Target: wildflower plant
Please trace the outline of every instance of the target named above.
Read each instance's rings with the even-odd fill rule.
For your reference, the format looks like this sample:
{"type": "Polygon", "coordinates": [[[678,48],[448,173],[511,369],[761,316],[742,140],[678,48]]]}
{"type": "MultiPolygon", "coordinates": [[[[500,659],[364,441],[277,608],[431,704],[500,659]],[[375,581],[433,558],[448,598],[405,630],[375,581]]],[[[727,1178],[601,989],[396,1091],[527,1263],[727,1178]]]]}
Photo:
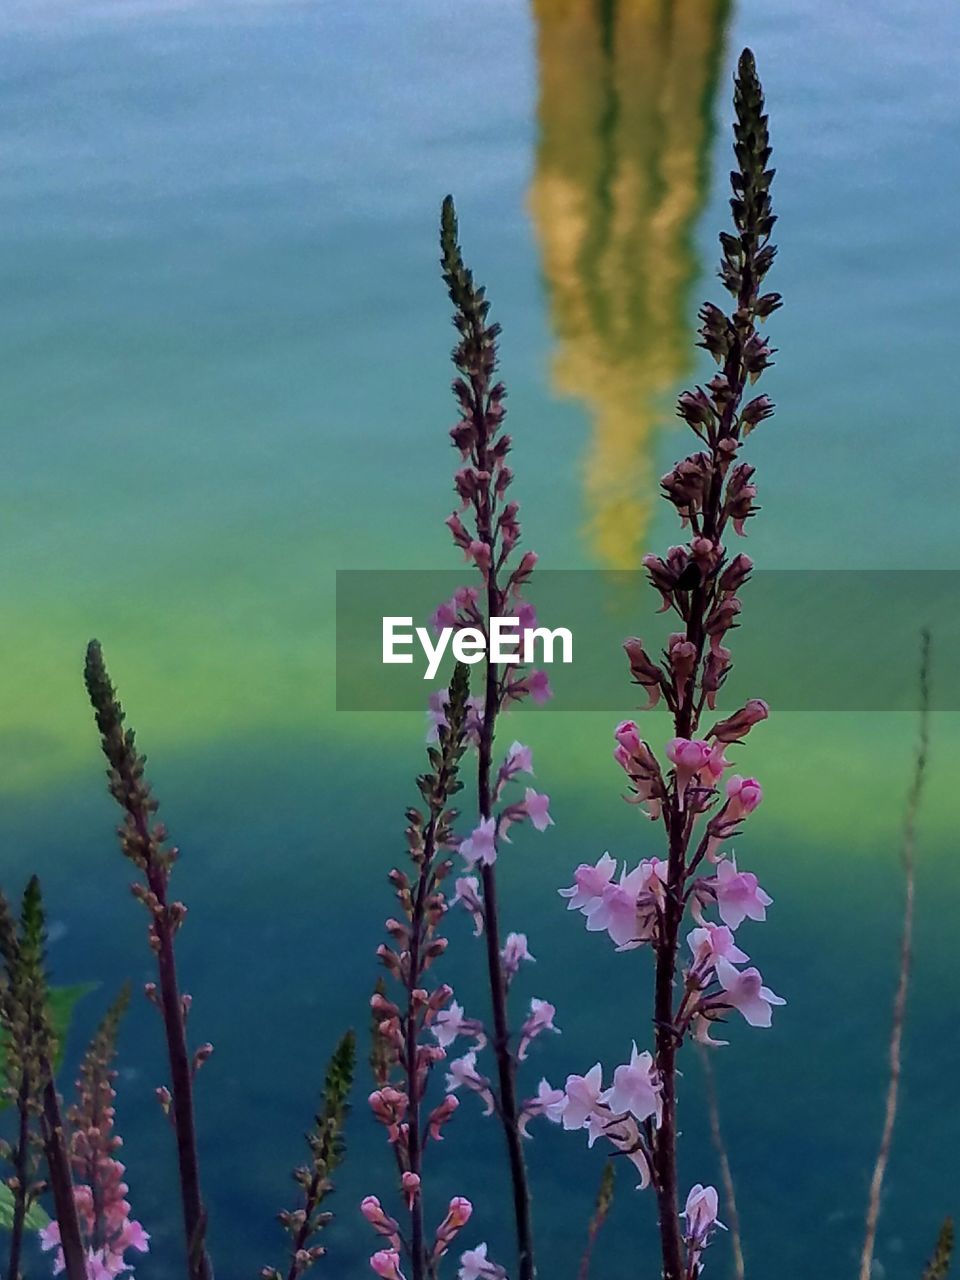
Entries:
{"type": "MultiPolygon", "coordinates": [[[[592,934],[605,934],[618,953],[652,952],[653,982],[627,1058],[608,1072],[600,1061],[556,1089],[543,1077],[534,1089],[520,1084],[542,1036],[558,1030],[554,1003],[536,996],[518,1013],[514,983],[534,958],[526,933],[504,930],[499,875],[512,828],[525,822],[541,833],[553,825],[550,798],[534,788],[532,751],[519,741],[500,747],[501,718],[512,705],[551,696],[545,673],[494,655],[494,619],[514,619],[522,634],[537,629],[527,592],[538,558],[523,550],[505,423],[505,389],[497,377],[499,327],[463,258],[452,198],[441,209],[441,264],[457,327],[453,391],[460,415],[450,434],[461,460],[453,481],[460,505],[445,522],[472,575],[434,614],[435,627],[478,632],[480,689],[471,697],[468,667],[458,662],[448,687],[430,698],[427,767],[417,781],[421,802],[406,811],[406,864],[389,872],[396,905],[377,953],[384,971],[371,999],[373,1089],[366,1100],[396,1167],[390,1196],[366,1195],[359,1210],[374,1239],[368,1267],[385,1280],[508,1280],[485,1241],[462,1247],[474,1205],[458,1187],[435,1198],[429,1156],[469,1096],[503,1128],[517,1248],[513,1280],[536,1280],[534,1233],[524,1145],[534,1120],[545,1119],[609,1148],[577,1275],[585,1280],[613,1199],[614,1169],[620,1164],[657,1199],[662,1280],[697,1280],[716,1232],[738,1226],[714,1187],[698,1181],[682,1195],[678,1175],[680,1056],[693,1040],[704,1055],[723,1045],[716,1028],[735,1015],[762,1029],[785,1000],[767,985],[746,951],[753,924],[764,922],[773,900],[731,847],[764,797],[758,780],[734,771],[733,755],[769,709],[758,697],[726,715],[717,709],[733,660],[729,644],[753,562],[733,548],[758,510],[754,467],[743,456],[749,434],[774,411],[768,396],[750,391],[774,354],[761,328],[781,303],[763,284],[774,259],[769,136],[755,60],[748,49],[739,59],[735,95],[732,231],[721,234],[720,279],[733,300],[727,310],[706,302],[700,313],[701,344],[717,365],[712,379],[679,397],[678,411],[698,443],[662,480],[663,495],[678,513],[686,541],[643,563],[675,629],[656,658],[639,637],[624,642],[632,680],[672,716],[672,736],[658,755],[632,719],[615,727],[614,760],[627,776],[628,799],[657,845],[633,869],[607,853],[574,869],[572,884],[558,891],[592,934]],[[466,1011],[447,980],[449,912],[466,912],[479,944],[490,1009],[487,1022],[466,1011]],[[470,814],[462,826],[454,799],[463,792],[470,814]]],[[[65,1114],[55,1080],[62,1042],[46,971],[44,911],[36,877],[27,885],[18,919],[0,893],[0,1089],[16,1132],[0,1149],[9,1173],[0,1185],[0,1223],[11,1231],[6,1277],[22,1280],[27,1234],[36,1232],[54,1273],[72,1280],[105,1280],[131,1273],[151,1238],[132,1214],[115,1117],[116,1039],[127,993],[112,1005],[81,1060],[75,1102],[65,1114]]],[[[213,1280],[195,1122],[194,1083],[213,1046],[188,1047],[189,997],[180,990],[175,943],[187,910],[171,893],[177,850],[170,845],[135,741],[95,640],[86,651],[85,679],[107,761],[110,792],[121,808],[120,847],[138,871],[132,893],[146,910],[157,975],[145,991],[163,1019],[170,1079],[156,1094],[174,1129],[187,1280],[213,1280]]],[[[324,1258],[334,1174],[342,1161],[357,1045],[349,1031],[333,1051],[304,1161],[294,1172],[299,1199],[278,1216],[289,1240],[284,1266],[262,1268],[262,1280],[298,1280],[324,1258]]],[[[921,667],[922,730],[904,840],[907,893],[886,1117],[872,1186],[861,1272],[869,1273],[895,1116],[913,923],[913,839],[928,749],[928,644],[921,667]]],[[[944,1280],[950,1265],[954,1228],[946,1220],[924,1276],[944,1280]]],[[[713,1137],[722,1149],[715,1102],[710,1101],[713,1137]]],[[[731,1202],[732,1178],[724,1162],[724,1189],[731,1202]]]]}
{"type": "Polygon", "coordinates": [[[5,1150],[14,1172],[6,1184],[13,1197],[8,1275],[18,1280],[26,1227],[37,1227],[36,1200],[49,1187],[57,1219],[52,1224],[43,1219],[41,1230],[55,1234],[59,1269],[71,1280],[88,1280],[87,1258],[73,1183],[66,1128],[53,1074],[59,1046],[51,1024],[46,966],[46,930],[40,883],[34,875],[24,891],[19,923],[15,921],[6,899],[0,893],[0,955],[4,965],[0,982],[0,1023],[3,1029],[4,1062],[8,1081],[8,1094],[16,1103],[18,1118],[17,1141],[5,1150]],[[46,1164],[46,1180],[39,1180],[35,1148],[39,1146],[46,1164]]]}
{"type": "Polygon", "coordinates": [[[679,624],[656,661],[639,638],[625,642],[632,679],[647,692],[649,708],[663,700],[673,717],[674,735],[660,760],[630,720],[616,727],[614,757],[627,775],[631,803],[663,830],[664,856],[646,858],[630,872],[605,853],[595,865],[581,864],[564,895],[591,931],[606,932],[619,951],[652,948],[655,964],[652,1004],[653,1050],[633,1050],[605,1087],[602,1064],[566,1081],[563,1127],[586,1130],[590,1144],[603,1138],[636,1164],[642,1186],[652,1185],[657,1196],[663,1280],[692,1280],[702,1269],[702,1255],[719,1223],[717,1190],[698,1184],[691,1189],[681,1212],[677,1166],[677,1059],[682,1045],[690,1038],[715,1046],[711,1028],[737,1010],[752,1026],[769,1026],[773,1007],[785,1002],[767,987],[737,940],[744,920],[763,921],[771,901],[752,873],[740,868],[728,845],[763,798],[759,782],[735,773],[727,756],[769,712],[758,698],[703,730],[702,719],[714,711],[733,658],[725,642],[741,614],[740,590],[749,579],[753,562],[727,544],[730,532],[740,538],[757,509],[753,466],[741,458],[746,437],[774,411],[768,396],[746,396],[771,360],[772,349],[758,327],[780,306],[779,294],[760,291],[773,260],[770,149],[762,91],[750,50],[739,59],[735,96],[735,168],[731,175],[734,232],[722,233],[720,278],[733,300],[729,313],[708,302],[700,312],[702,344],[718,367],[708,384],[680,395],[678,411],[701,445],[662,479],[663,495],[675,507],[689,540],[644,561],[652,585],[679,624]]]}
{"type": "MultiPolygon", "coordinates": [[[[447,939],[439,933],[446,909],[443,884],[453,869],[452,856],[457,844],[453,826],[457,815],[449,803],[462,788],[460,765],[467,745],[468,668],[458,663],[449,687],[444,720],[437,728],[437,743],[428,747],[428,770],[417,779],[424,808],[408,808],[406,838],[412,874],[395,867],[390,874],[399,910],[385,925],[391,942],[380,945],[377,954],[400,993],[392,1000],[381,982],[371,1000],[374,1032],[374,1069],[376,1088],[367,1101],[376,1120],[384,1127],[396,1161],[402,1209],[410,1227],[406,1233],[373,1194],[364,1198],[360,1210],[383,1244],[370,1259],[375,1273],[390,1280],[401,1278],[402,1255],[407,1258],[412,1280],[436,1276],[437,1265],[473,1212],[469,1199],[455,1195],[430,1240],[425,1222],[423,1183],[425,1150],[429,1141],[442,1141],[443,1129],[460,1104],[452,1092],[430,1108],[426,1100],[431,1075],[457,1036],[472,1036],[477,1044],[485,1043],[480,1025],[467,1019],[446,982],[429,988],[428,973],[447,949],[447,939]]],[[[489,1097],[488,1087],[477,1076],[474,1086],[489,1097]]]]}
{"type": "MultiPolygon", "coordinates": [[[[517,1073],[533,1040],[546,1031],[556,1031],[554,1004],[534,997],[520,1026],[511,1026],[509,999],[511,984],[522,962],[533,960],[525,933],[502,934],[496,864],[511,825],[527,821],[541,833],[553,824],[548,796],[527,785],[520,800],[507,798],[519,775],[533,775],[531,749],[515,741],[495,766],[494,746],[501,715],[511,706],[528,698],[542,703],[552,696],[546,675],[519,662],[500,665],[493,656],[490,642],[493,618],[514,618],[522,635],[537,627],[535,611],[524,595],[538,559],[533,551],[518,552],[521,534],[518,503],[510,497],[514,476],[508,461],[513,441],[503,430],[506,390],[496,377],[500,326],[489,321],[489,301],[463,260],[454,201],[447,196],[441,212],[441,264],[458,336],[452,357],[456,372],[452,390],[461,417],[449,434],[462,462],[453,479],[460,506],[446,521],[454,542],[479,575],[480,585],[463,587],[436,615],[446,625],[477,628],[483,638],[482,690],[475,703],[473,734],[476,745],[477,826],[458,845],[465,873],[457,882],[458,898],[471,913],[484,943],[492,1022],[489,1039],[496,1070],[491,1082],[477,1073],[474,1051],[451,1064],[448,1082],[452,1092],[463,1085],[488,1098],[488,1111],[498,1115],[506,1141],[516,1234],[518,1280],[532,1280],[536,1273],[530,1191],[522,1142],[528,1121],[536,1115],[553,1115],[560,1094],[543,1082],[536,1096],[524,1102],[518,1091],[517,1073]]],[[[462,1263],[466,1273],[474,1264],[484,1276],[496,1274],[484,1257],[483,1263],[462,1263]]]]}
{"type": "Polygon", "coordinates": [[[158,1088],[159,1101],[170,1118],[176,1140],[181,1204],[190,1280],[212,1280],[212,1269],[205,1245],[207,1217],[201,1189],[194,1106],[194,1077],[212,1052],[211,1044],[203,1044],[191,1054],[187,1043],[187,1024],[192,998],[180,991],[174,942],[188,912],[182,902],[170,899],[170,878],[179,850],[168,846],[166,828],[154,818],[159,806],[144,775],[146,759],[137,749],[134,731],[124,727],[125,715],[108,674],[99,642],[91,641],[86,653],[85,680],[108,765],[109,790],[125,815],[118,833],[122,852],[141,873],[130,889],[149,914],[148,941],[157,961],[157,982],[147,984],[146,994],[162,1015],[168,1055],[171,1085],[158,1088]]]}
{"type": "MultiPolygon", "coordinates": [[[[325,1247],[317,1242],[317,1238],[329,1223],[333,1215],[322,1207],[333,1189],[332,1175],[344,1157],[344,1129],[349,1108],[348,1101],[355,1071],[356,1037],[351,1030],[341,1038],[328,1065],[321,1108],[306,1139],[311,1161],[296,1168],[293,1176],[301,1190],[301,1204],[295,1209],[281,1211],[278,1217],[290,1240],[290,1256],[285,1280],[299,1280],[326,1252],[325,1247]]],[[[264,1280],[283,1280],[284,1273],[275,1268],[265,1266],[260,1273],[264,1280]]]]}

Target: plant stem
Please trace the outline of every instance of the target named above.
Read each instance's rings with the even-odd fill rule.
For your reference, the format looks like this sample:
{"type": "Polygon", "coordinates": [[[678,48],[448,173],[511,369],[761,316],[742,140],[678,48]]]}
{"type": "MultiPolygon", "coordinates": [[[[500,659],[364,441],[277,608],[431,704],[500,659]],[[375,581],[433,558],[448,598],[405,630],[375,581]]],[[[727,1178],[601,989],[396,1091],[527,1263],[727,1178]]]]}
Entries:
{"type": "MultiPolygon", "coordinates": [[[[492,1045],[497,1065],[499,1093],[499,1112],[505,1137],[510,1170],[518,1255],[518,1280],[535,1280],[536,1272],[529,1186],[519,1126],[519,1107],[516,1088],[516,1063],[511,1049],[507,1004],[507,987],[503,971],[495,867],[485,864],[482,869],[486,955],[493,1019],[492,1045]]],[[[484,710],[478,752],[478,807],[482,821],[489,819],[492,813],[491,776],[493,742],[500,699],[497,666],[490,660],[488,647],[485,665],[485,687],[484,710]]],[[[487,619],[499,613],[499,596],[494,569],[491,564],[487,587],[487,619]]],[[[489,545],[489,518],[485,529],[480,523],[481,539],[486,534],[489,545]]]]}
{"type": "Polygon", "coordinates": [[[201,1194],[193,1093],[194,1068],[187,1046],[184,1004],[177,975],[174,938],[185,911],[180,903],[168,903],[169,872],[177,852],[163,849],[164,829],[150,821],[158,806],[144,777],[145,758],[136,749],[133,731],[124,729],[124,713],[108,675],[99,643],[91,640],[86,655],[85,680],[101,736],[103,751],[111,767],[109,775],[111,793],[126,813],[126,822],[119,832],[122,851],[140,869],[147,882],[134,890],[151,912],[151,944],[157,956],[159,999],[168,1051],[171,1078],[170,1087],[187,1255],[188,1280],[213,1280],[212,1267],[205,1248],[206,1214],[201,1194]]]}
{"type": "Polygon", "coordinates": [[[742,1246],[742,1236],[733,1175],[722,1133],[718,1099],[713,1068],[709,1048],[698,1046],[704,1077],[712,1142],[717,1155],[724,1192],[726,1224],[728,1228],[733,1259],[733,1271],[735,1280],[745,1280],[745,1263],[742,1246]]]}
{"type": "Polygon", "coordinates": [[[892,1023],[888,1050],[889,1076],[881,1141],[871,1180],[859,1274],[861,1280],[870,1280],[885,1175],[890,1155],[897,1112],[902,1065],[902,1045],[912,959],[912,945],[914,924],[916,823],[925,780],[929,748],[929,701],[930,633],[924,629],[921,637],[920,684],[920,726],[912,782],[908,796],[904,824],[901,855],[905,879],[905,889],[898,982],[894,1000],[892,1023]]]}
{"type": "MultiPolygon", "coordinates": [[[[409,1170],[419,1177],[422,1173],[421,1097],[418,1064],[418,1016],[414,993],[421,975],[423,928],[425,902],[432,882],[436,840],[437,813],[431,809],[431,816],[425,833],[423,855],[412,912],[407,983],[407,1004],[405,1034],[406,1076],[406,1090],[409,1101],[407,1117],[408,1131],[407,1147],[409,1170]]],[[[423,1280],[426,1275],[423,1205],[422,1193],[418,1190],[410,1205],[411,1236],[410,1241],[411,1264],[413,1280],[423,1280]]]]}
{"type": "Polygon", "coordinates": [[[86,1280],[87,1274],[86,1260],[74,1194],[73,1185],[62,1117],[49,1063],[43,1063],[47,1080],[43,1093],[43,1109],[41,1121],[42,1135],[63,1255],[65,1272],[69,1280],[86,1280]]]}
{"type": "Polygon", "coordinates": [[[20,1280],[20,1263],[22,1251],[24,1224],[26,1216],[29,1173],[28,1163],[29,1155],[30,1120],[29,1103],[32,1092],[28,1072],[24,1070],[21,1076],[21,1083],[18,1095],[19,1127],[17,1147],[13,1164],[17,1179],[11,1235],[11,1241],[7,1273],[11,1280],[20,1280]]]}
{"type": "Polygon", "coordinates": [[[676,1103],[676,1062],[677,1038],[674,1026],[674,985],[680,925],[683,913],[682,886],[685,856],[684,815],[671,809],[669,818],[670,842],[668,884],[664,909],[661,915],[662,934],[657,947],[655,975],[655,1060],[661,1083],[662,1116],[653,1151],[654,1178],[658,1207],[658,1220],[661,1242],[663,1280],[681,1280],[683,1271],[683,1243],[680,1228],[678,1193],[676,1103]]]}
{"type": "Polygon", "coordinates": [[[193,1070],[187,1046],[182,998],[180,993],[174,953],[173,932],[166,900],[166,878],[154,864],[147,869],[149,883],[160,904],[156,932],[160,1002],[167,1044],[170,1069],[172,1104],[177,1151],[182,1211],[187,1249],[189,1280],[212,1280],[212,1271],[205,1247],[206,1215],[201,1196],[193,1092],[193,1070]]]}

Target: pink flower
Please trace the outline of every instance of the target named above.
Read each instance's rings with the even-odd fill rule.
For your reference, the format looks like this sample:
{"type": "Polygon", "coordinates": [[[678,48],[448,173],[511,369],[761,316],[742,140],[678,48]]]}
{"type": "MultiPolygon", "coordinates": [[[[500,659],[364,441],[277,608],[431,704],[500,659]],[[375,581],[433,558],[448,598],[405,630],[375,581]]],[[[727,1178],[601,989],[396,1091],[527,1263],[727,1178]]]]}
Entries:
{"type": "Polygon", "coordinates": [[[401,1181],[401,1187],[406,1198],[408,1209],[412,1211],[415,1202],[420,1193],[421,1179],[419,1175],[411,1171],[406,1171],[402,1174],[401,1181]]]}
{"type": "Polygon", "coordinates": [[[608,884],[600,897],[585,910],[588,931],[606,931],[620,950],[635,948],[652,938],[658,904],[662,899],[668,868],[666,860],[646,859],[628,874],[625,867],[617,884],[608,884]]]}
{"type": "Polygon", "coordinates": [[[465,1017],[463,1007],[453,1000],[448,1008],[441,1009],[435,1014],[431,1031],[441,1048],[446,1049],[454,1040],[463,1035],[473,1036],[477,1042],[477,1047],[481,1048],[487,1042],[481,1024],[476,1020],[465,1017]]]}
{"type": "Polygon", "coordinates": [[[518,774],[523,773],[533,775],[532,756],[532,750],[516,740],[511,746],[505,758],[498,771],[496,782],[494,788],[494,798],[499,799],[505,786],[518,774]]]}
{"type": "Polygon", "coordinates": [[[757,698],[748,700],[745,706],[730,717],[714,726],[710,735],[719,742],[730,743],[741,741],[753,726],[767,718],[769,714],[769,707],[765,701],[757,698]]]}
{"type": "Polygon", "coordinates": [[[377,1196],[370,1195],[363,1199],[360,1206],[361,1212],[365,1218],[378,1233],[389,1238],[395,1243],[395,1247],[399,1247],[399,1240],[397,1236],[399,1225],[397,1221],[385,1213],[377,1196]]]}
{"type": "Polygon", "coordinates": [[[479,879],[474,876],[456,877],[454,886],[455,890],[454,896],[449,900],[448,906],[452,907],[459,902],[471,914],[474,924],[474,935],[479,938],[482,934],[484,921],[483,906],[479,894],[479,879]]]}
{"type": "Polygon", "coordinates": [[[541,704],[545,703],[553,696],[546,671],[534,670],[525,679],[526,687],[534,703],[541,704]]]}
{"type": "Polygon", "coordinates": [[[488,1260],[488,1251],[486,1243],[482,1243],[473,1250],[467,1251],[462,1254],[460,1260],[460,1268],[458,1272],[458,1280],[506,1280],[506,1273],[503,1268],[488,1260]]]}
{"type": "Polygon", "coordinates": [[[545,831],[549,825],[554,825],[554,821],[549,813],[550,800],[548,795],[537,792],[531,788],[525,788],[524,803],[527,815],[535,829],[541,832],[545,831]]]}
{"type": "Polygon", "coordinates": [[[404,1280],[403,1274],[400,1269],[400,1256],[398,1251],[394,1249],[377,1251],[370,1259],[370,1265],[373,1271],[384,1280],[404,1280]]]}
{"type": "Polygon", "coordinates": [[[530,1012],[521,1028],[521,1038],[518,1050],[518,1059],[522,1061],[526,1059],[529,1044],[537,1036],[547,1030],[559,1033],[553,1022],[556,1012],[555,1006],[549,1002],[535,998],[531,998],[530,1005],[530,1012]]]}
{"type": "Polygon", "coordinates": [[[40,1246],[42,1251],[47,1252],[60,1247],[60,1229],[57,1221],[52,1220],[38,1232],[40,1246]]]}
{"type": "Polygon", "coordinates": [[[568,1076],[565,1087],[566,1102],[562,1116],[563,1127],[567,1130],[577,1130],[584,1127],[588,1119],[594,1112],[600,1100],[602,1092],[602,1068],[599,1062],[584,1076],[572,1075],[568,1076]]]}
{"type": "Polygon", "coordinates": [[[516,975],[523,961],[536,962],[529,950],[526,934],[511,932],[507,937],[505,945],[500,953],[504,971],[508,979],[516,975]]]}
{"type": "Polygon", "coordinates": [[[725,819],[733,823],[753,812],[762,801],[762,787],[755,778],[745,778],[735,773],[727,782],[726,789],[728,804],[725,819]]]}
{"type": "Polygon", "coordinates": [[[492,817],[482,821],[473,831],[469,837],[460,843],[459,850],[468,868],[472,868],[478,860],[485,865],[492,865],[496,860],[497,855],[496,842],[497,828],[496,819],[492,817]]]}
{"type": "Polygon", "coordinates": [[[539,1083],[536,1096],[523,1102],[518,1128],[523,1137],[530,1137],[526,1127],[530,1119],[540,1116],[544,1116],[553,1123],[560,1123],[568,1099],[563,1090],[553,1088],[546,1079],[542,1078],[539,1083]]]}
{"type": "Polygon", "coordinates": [[[636,724],[632,721],[623,721],[616,727],[615,734],[617,745],[614,752],[614,758],[630,778],[633,795],[629,799],[630,803],[647,805],[645,811],[651,819],[657,819],[660,814],[665,791],[659,764],[647,744],[641,738],[636,724]]]}
{"type": "Polygon", "coordinates": [[[753,967],[738,972],[727,960],[719,959],[716,966],[717,977],[723,992],[722,1003],[737,1009],[751,1026],[770,1027],[772,1020],[772,1006],[783,1006],[787,1002],[763,985],[760,972],[753,967]]]}
{"type": "Polygon", "coordinates": [[[685,1236],[691,1247],[699,1252],[706,1244],[715,1227],[725,1229],[718,1219],[718,1195],[715,1187],[696,1184],[691,1189],[682,1215],[685,1221],[685,1236]]]}
{"type": "Polygon", "coordinates": [[[465,559],[473,561],[482,572],[486,573],[490,566],[491,560],[491,553],[490,546],[486,543],[475,539],[470,541],[465,549],[465,559]]]}
{"type": "Polygon", "coordinates": [[[650,1053],[646,1051],[639,1053],[634,1042],[629,1064],[620,1065],[615,1069],[613,1086],[601,1098],[617,1113],[630,1113],[640,1123],[654,1115],[658,1125],[662,1114],[661,1084],[650,1053]]]}
{"type": "Polygon", "coordinates": [[[472,1216],[473,1208],[471,1201],[464,1196],[456,1196],[450,1200],[447,1213],[437,1230],[433,1252],[434,1259],[438,1259],[444,1255],[459,1232],[472,1216]]]}
{"type": "Polygon", "coordinates": [[[711,882],[714,889],[721,918],[731,929],[737,929],[746,917],[761,922],[766,919],[766,908],[774,902],[759,886],[757,877],[753,873],[737,871],[735,858],[718,863],[716,878],[711,882]]]}
{"type": "Polygon", "coordinates": [[[432,627],[438,632],[445,627],[456,628],[465,624],[462,615],[466,614],[466,621],[471,622],[476,621],[478,592],[474,587],[463,586],[458,588],[451,599],[441,604],[431,618],[432,627]]]}
{"type": "Polygon", "coordinates": [[[731,929],[727,926],[708,923],[702,927],[692,930],[687,939],[688,944],[693,954],[695,970],[705,973],[713,969],[718,959],[723,958],[734,964],[744,963],[749,959],[748,955],[737,947],[731,929]]]}
{"type": "Polygon", "coordinates": [[[430,1114],[427,1121],[429,1136],[436,1141],[443,1141],[441,1128],[452,1118],[459,1106],[459,1101],[455,1094],[449,1093],[444,1099],[430,1114]]]}
{"type": "Polygon", "coordinates": [[[128,1247],[142,1253],[149,1252],[149,1243],[150,1237],[139,1221],[128,1219],[124,1225],[115,1245],[116,1250],[121,1253],[128,1247]]]}
{"type": "Polygon", "coordinates": [[[701,740],[692,740],[678,737],[671,740],[667,745],[667,756],[674,765],[676,772],[676,788],[679,807],[683,809],[683,801],[688,784],[699,776],[711,760],[712,749],[709,743],[701,740]]]}
{"type": "Polygon", "coordinates": [[[566,909],[587,911],[594,903],[598,903],[616,871],[617,861],[605,852],[596,865],[581,864],[575,869],[573,887],[558,890],[559,895],[569,899],[566,909]]]}
{"type": "Polygon", "coordinates": [[[490,1088],[490,1081],[478,1073],[476,1066],[477,1055],[474,1049],[461,1057],[450,1062],[445,1082],[448,1094],[452,1094],[462,1086],[478,1094],[485,1103],[485,1115],[492,1115],[495,1108],[494,1098],[490,1088]]]}
{"type": "Polygon", "coordinates": [[[637,724],[633,721],[619,722],[615,730],[615,739],[620,747],[629,754],[636,754],[641,749],[642,741],[637,724]]]}
{"type": "Polygon", "coordinates": [[[511,774],[521,772],[533,775],[532,754],[531,748],[515,741],[511,746],[507,754],[504,767],[508,769],[511,774]]]}

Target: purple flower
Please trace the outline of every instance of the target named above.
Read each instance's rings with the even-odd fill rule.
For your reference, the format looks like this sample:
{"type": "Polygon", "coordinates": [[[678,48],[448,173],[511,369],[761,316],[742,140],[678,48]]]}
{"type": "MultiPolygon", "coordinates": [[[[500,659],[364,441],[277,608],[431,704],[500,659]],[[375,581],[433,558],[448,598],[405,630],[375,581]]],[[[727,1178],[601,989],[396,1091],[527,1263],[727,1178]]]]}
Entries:
{"type": "Polygon", "coordinates": [[[760,971],[753,967],[738,972],[727,960],[719,959],[716,966],[717,977],[723,990],[722,1003],[737,1009],[751,1026],[770,1027],[772,1020],[772,1006],[783,1006],[787,1002],[763,985],[760,971]]]}

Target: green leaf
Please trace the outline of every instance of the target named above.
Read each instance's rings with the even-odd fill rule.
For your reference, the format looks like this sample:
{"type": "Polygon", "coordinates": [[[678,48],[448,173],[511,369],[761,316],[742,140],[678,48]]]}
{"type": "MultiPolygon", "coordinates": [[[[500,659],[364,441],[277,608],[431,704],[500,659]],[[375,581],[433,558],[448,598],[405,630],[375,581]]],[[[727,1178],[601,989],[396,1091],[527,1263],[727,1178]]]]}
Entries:
{"type": "Polygon", "coordinates": [[[55,1070],[61,1065],[65,1044],[75,1007],[82,998],[96,990],[98,983],[85,983],[51,987],[48,993],[48,1010],[51,1030],[57,1041],[57,1047],[53,1065],[55,1070]]]}
{"type": "MultiPolygon", "coordinates": [[[[0,1229],[12,1230],[14,1215],[14,1194],[6,1184],[0,1183],[0,1229]]],[[[25,1219],[25,1228],[30,1231],[39,1231],[47,1226],[51,1220],[41,1205],[36,1201],[28,1210],[25,1219]]]]}
{"type": "MultiPolygon", "coordinates": [[[[55,1073],[62,1063],[65,1045],[75,1006],[81,999],[95,990],[99,984],[93,983],[85,983],[50,987],[47,997],[50,1026],[56,1042],[56,1050],[53,1063],[55,1073]]],[[[6,1075],[5,1050],[5,1032],[0,1034],[0,1078],[6,1075]]],[[[0,1111],[10,1105],[9,1099],[0,1098],[0,1111]]]]}

